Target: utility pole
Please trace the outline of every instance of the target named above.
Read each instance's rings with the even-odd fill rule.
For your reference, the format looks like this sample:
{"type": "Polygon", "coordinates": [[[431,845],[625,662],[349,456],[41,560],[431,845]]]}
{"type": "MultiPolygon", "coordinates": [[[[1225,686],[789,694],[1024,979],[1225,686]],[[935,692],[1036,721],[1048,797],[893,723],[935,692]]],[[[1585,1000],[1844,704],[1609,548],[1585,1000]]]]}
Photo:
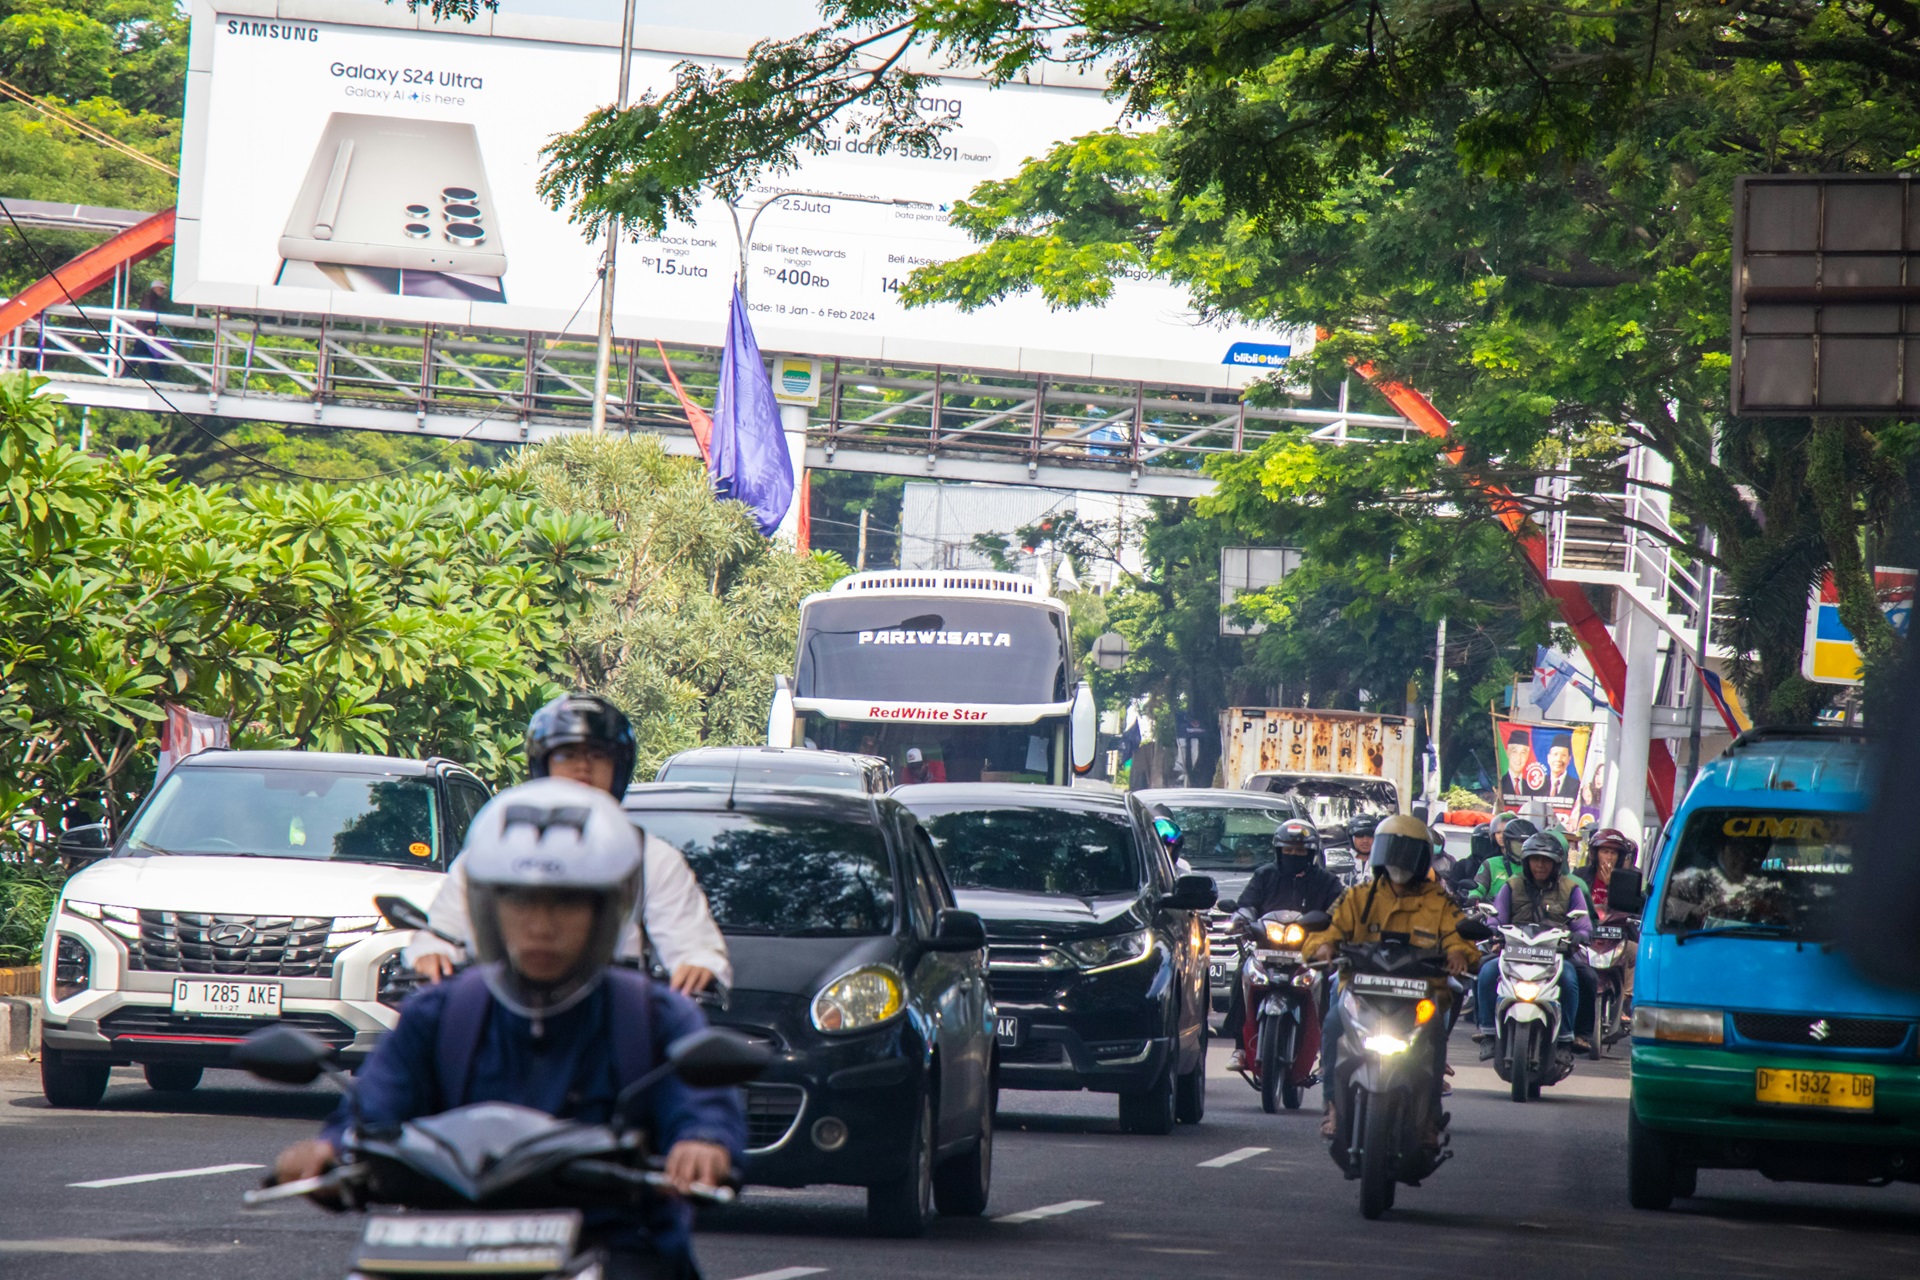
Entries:
{"type": "Polygon", "coordinates": [[[862,508],[860,514],[856,570],[862,570],[866,569],[868,538],[869,508],[862,508]]]}
{"type": "Polygon", "coordinates": [[[1440,750],[1445,651],[1447,631],[1447,619],[1443,615],[1438,624],[1437,631],[1430,731],[1433,771],[1429,800],[1430,807],[1439,803],[1443,788],[1440,750]]]}
{"type": "MultiPolygon", "coordinates": [[[[615,215],[607,221],[601,270],[597,354],[592,403],[591,430],[596,436],[605,433],[610,374],[617,247],[621,232],[621,220],[615,215]]],[[[636,0],[625,0],[620,48],[616,109],[623,109],[628,99],[636,0]]]]}

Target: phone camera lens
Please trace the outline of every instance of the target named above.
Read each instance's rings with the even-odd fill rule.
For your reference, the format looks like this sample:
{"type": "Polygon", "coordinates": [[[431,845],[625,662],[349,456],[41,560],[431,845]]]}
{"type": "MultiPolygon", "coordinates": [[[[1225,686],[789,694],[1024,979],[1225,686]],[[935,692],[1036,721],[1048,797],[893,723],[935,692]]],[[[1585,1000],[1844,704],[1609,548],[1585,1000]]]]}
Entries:
{"type": "Polygon", "coordinates": [[[462,247],[476,247],[484,243],[485,237],[484,230],[480,225],[469,222],[454,222],[447,225],[446,236],[449,242],[462,247]]]}
{"type": "Polygon", "coordinates": [[[449,222],[476,222],[482,217],[481,211],[477,206],[468,204],[448,204],[444,209],[444,215],[449,222]]]}
{"type": "Polygon", "coordinates": [[[405,207],[404,213],[408,218],[416,221],[428,218],[431,211],[428,206],[421,204],[410,204],[405,207]]]}
{"type": "Polygon", "coordinates": [[[443,202],[451,204],[472,205],[477,205],[479,198],[479,193],[473,189],[456,186],[443,189],[442,194],[443,202]]]}
{"type": "Polygon", "coordinates": [[[404,225],[404,232],[409,238],[418,239],[424,239],[430,237],[431,229],[429,225],[419,222],[410,222],[404,225]]]}

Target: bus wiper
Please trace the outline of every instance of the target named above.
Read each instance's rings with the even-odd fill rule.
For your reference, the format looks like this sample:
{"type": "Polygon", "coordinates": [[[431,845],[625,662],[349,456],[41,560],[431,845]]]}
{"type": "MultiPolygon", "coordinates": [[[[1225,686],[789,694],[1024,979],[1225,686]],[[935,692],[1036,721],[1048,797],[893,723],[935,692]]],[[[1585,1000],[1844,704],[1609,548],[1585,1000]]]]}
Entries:
{"type": "Polygon", "coordinates": [[[1676,945],[1684,945],[1688,940],[1707,937],[1738,935],[1787,939],[1796,937],[1796,931],[1790,926],[1760,923],[1750,923],[1692,930],[1676,935],[1676,945]]]}

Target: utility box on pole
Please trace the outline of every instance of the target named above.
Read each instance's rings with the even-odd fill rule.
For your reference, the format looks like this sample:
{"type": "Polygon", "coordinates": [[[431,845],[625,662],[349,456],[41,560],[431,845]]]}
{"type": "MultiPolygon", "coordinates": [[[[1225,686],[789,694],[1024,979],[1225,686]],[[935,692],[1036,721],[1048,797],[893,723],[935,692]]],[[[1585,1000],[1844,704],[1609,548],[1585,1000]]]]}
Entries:
{"type": "Polygon", "coordinates": [[[1732,411],[1737,414],[1809,415],[1818,414],[1894,415],[1920,411],[1920,193],[1911,175],[1749,175],[1736,179],[1733,222],[1732,411]]]}

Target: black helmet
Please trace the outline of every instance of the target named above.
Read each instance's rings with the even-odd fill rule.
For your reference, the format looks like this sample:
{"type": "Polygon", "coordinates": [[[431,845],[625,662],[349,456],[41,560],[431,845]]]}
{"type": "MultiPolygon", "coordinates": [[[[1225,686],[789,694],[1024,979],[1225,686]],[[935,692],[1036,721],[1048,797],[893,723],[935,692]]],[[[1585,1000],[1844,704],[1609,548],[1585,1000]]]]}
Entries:
{"type": "Polygon", "coordinates": [[[614,775],[609,789],[616,798],[623,797],[631,780],[636,756],[636,742],[629,719],[612,701],[600,695],[576,692],[556,698],[535,713],[526,730],[525,747],[531,778],[549,777],[549,757],[556,748],[589,744],[607,752],[614,761],[614,775]]]}
{"type": "Polygon", "coordinates": [[[1388,875],[1398,884],[1417,883],[1425,879],[1431,868],[1434,850],[1431,832],[1425,823],[1409,815],[1393,815],[1379,823],[1375,831],[1375,841],[1369,860],[1369,866],[1375,876],[1388,875]]]}
{"type": "Polygon", "coordinates": [[[1566,849],[1561,840],[1551,833],[1541,832],[1529,836],[1520,853],[1523,860],[1538,857],[1551,858],[1557,871],[1564,868],[1567,855],[1566,849]]]}
{"type": "Polygon", "coordinates": [[[1355,816],[1348,824],[1349,838],[1353,839],[1374,837],[1381,819],[1376,815],[1370,814],[1361,814],[1355,816]]]}
{"type": "Polygon", "coordinates": [[[1316,827],[1310,821],[1295,818],[1286,820],[1273,832],[1272,843],[1276,852],[1296,850],[1311,854],[1318,853],[1320,848],[1320,838],[1316,827]]]}
{"type": "Polygon", "coordinates": [[[1516,817],[1511,819],[1499,833],[1497,837],[1504,851],[1509,858],[1519,858],[1526,842],[1540,833],[1538,827],[1531,821],[1522,817],[1516,817]]]}

